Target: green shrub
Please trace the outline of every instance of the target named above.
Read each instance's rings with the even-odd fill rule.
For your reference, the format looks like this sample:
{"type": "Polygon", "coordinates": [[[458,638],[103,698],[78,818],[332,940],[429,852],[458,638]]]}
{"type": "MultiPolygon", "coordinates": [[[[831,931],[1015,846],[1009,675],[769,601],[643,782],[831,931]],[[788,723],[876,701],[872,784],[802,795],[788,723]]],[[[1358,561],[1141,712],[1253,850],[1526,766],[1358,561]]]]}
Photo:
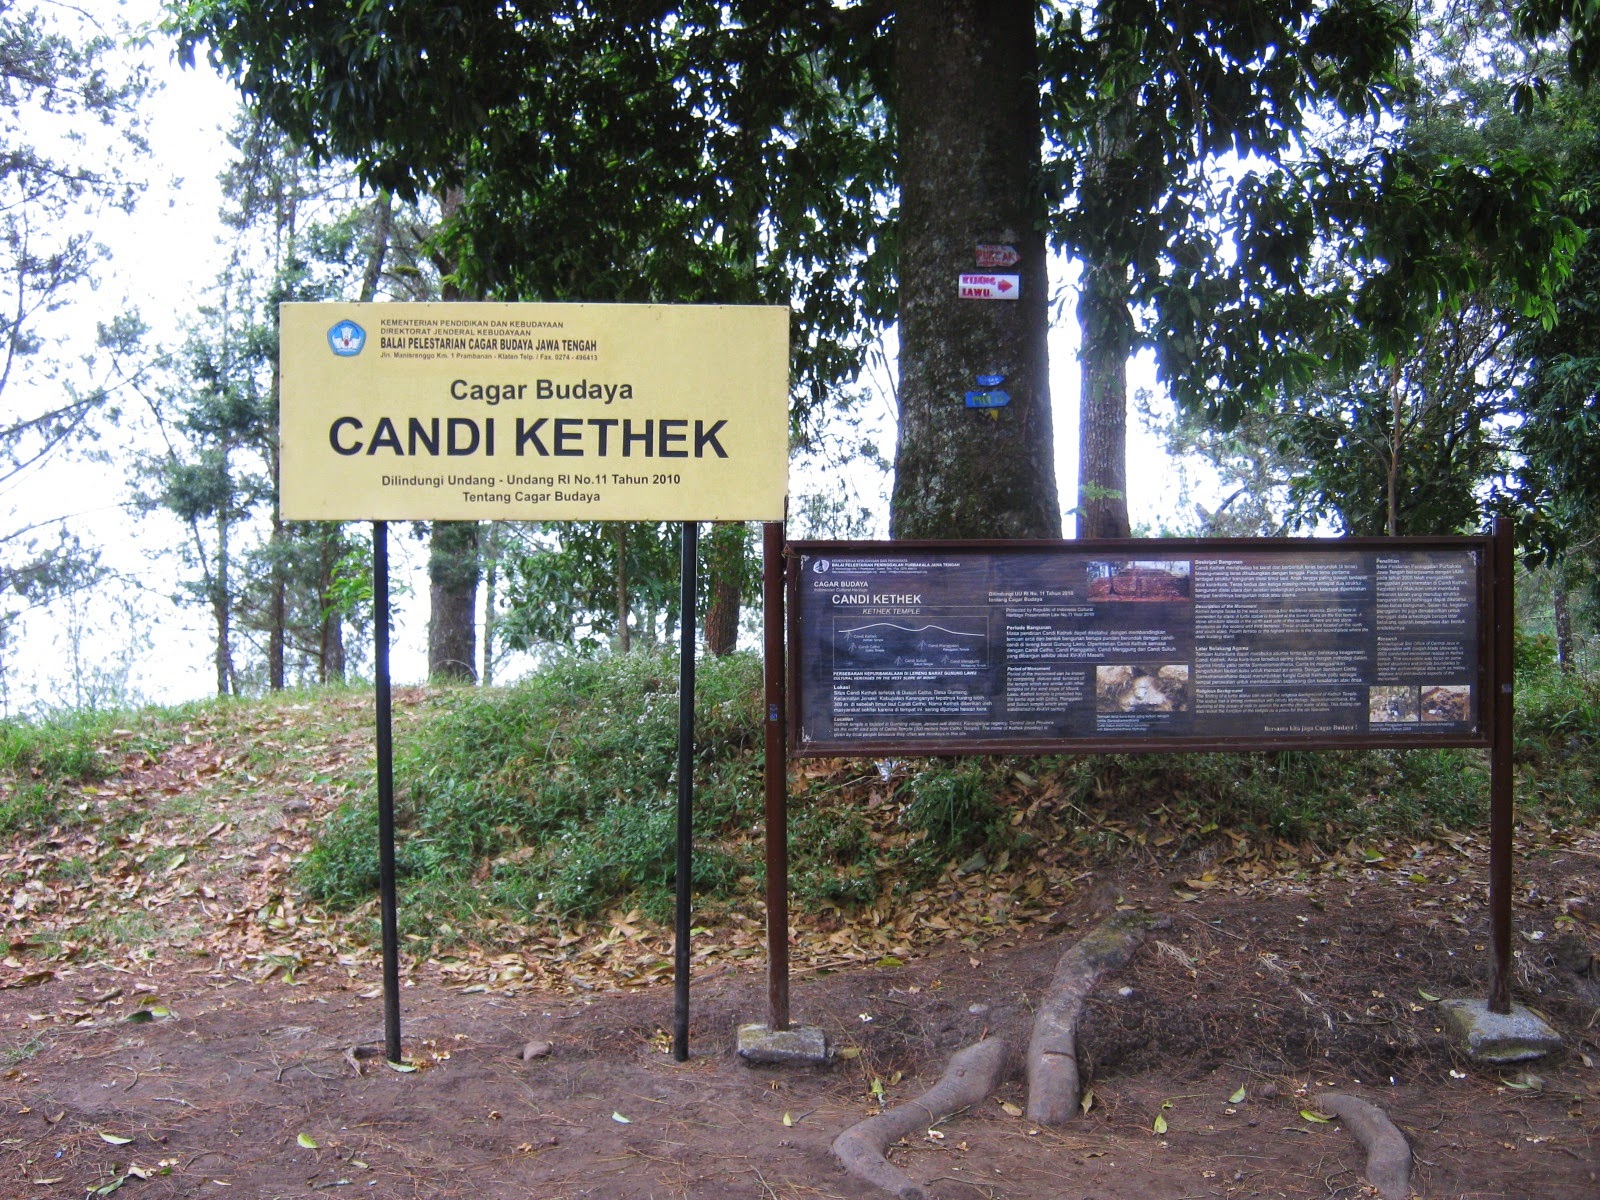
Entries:
{"type": "Polygon", "coordinates": [[[1570,750],[1577,744],[1592,746],[1600,742],[1600,680],[1577,672],[1565,672],[1548,666],[1524,678],[1519,676],[1514,697],[1516,738],[1519,751],[1531,754],[1556,744],[1570,750]]]}
{"type": "MultiPolygon", "coordinates": [[[[396,752],[397,873],[410,882],[412,902],[451,911],[481,902],[485,874],[489,893],[517,907],[565,916],[591,916],[622,903],[659,915],[670,911],[674,886],[678,699],[677,659],[667,654],[641,652],[609,658],[570,658],[509,689],[464,689],[396,752]]],[[[760,662],[751,655],[703,661],[696,669],[695,886],[716,889],[737,876],[735,856],[719,847],[717,838],[755,820],[761,809],[760,662]]],[[[370,895],[377,885],[376,806],[370,797],[342,806],[302,865],[300,879],[308,894],[324,903],[348,906],[370,895]]]]}
{"type": "MultiPolygon", "coordinates": [[[[1443,828],[1482,829],[1487,803],[1486,755],[1478,749],[1432,749],[1063,756],[1022,760],[996,757],[907,761],[893,787],[862,763],[812,775],[819,785],[796,788],[790,807],[790,889],[796,910],[870,904],[893,888],[913,887],[978,851],[1022,866],[1047,837],[1052,859],[1073,852],[1089,862],[1143,839],[1151,851],[1174,859],[1232,834],[1337,849],[1355,837],[1428,836],[1443,828]]],[[[512,688],[456,691],[397,749],[397,860],[406,929],[431,940],[480,916],[544,919],[590,918],[614,908],[637,908],[661,920],[671,913],[675,878],[677,670],[669,654],[636,654],[567,660],[512,688]]],[[[694,884],[703,904],[754,896],[762,873],[761,664],[751,655],[703,662],[697,696],[694,884]]],[[[1595,749],[1600,747],[1600,689],[1592,681],[1546,669],[1521,679],[1517,695],[1518,803],[1596,809],[1595,749]]],[[[341,805],[301,868],[301,883],[315,900],[348,908],[372,896],[378,877],[375,803],[369,794],[341,805]]]]}
{"type": "Polygon", "coordinates": [[[983,760],[956,760],[952,763],[936,762],[913,776],[904,787],[911,797],[901,816],[902,824],[923,836],[924,849],[942,860],[962,856],[987,846],[1001,830],[1001,807],[996,798],[998,781],[983,760]]]}
{"type": "Polygon", "coordinates": [[[92,712],[63,712],[38,721],[18,720],[0,721],[0,772],[29,775],[52,782],[94,782],[106,777],[117,760],[104,750],[123,714],[92,712]]]}
{"type": "Polygon", "coordinates": [[[832,804],[802,803],[791,807],[788,834],[790,857],[790,890],[794,903],[804,906],[828,904],[844,907],[869,903],[879,896],[880,886],[873,859],[871,828],[859,812],[832,804]]]}
{"type": "Polygon", "coordinates": [[[1518,676],[1546,671],[1555,665],[1557,658],[1557,646],[1554,638],[1548,634],[1532,634],[1519,629],[1514,632],[1513,663],[1514,673],[1518,676]]]}
{"type": "Polygon", "coordinates": [[[121,755],[110,750],[120,722],[128,719],[126,714],[114,712],[66,711],[35,720],[0,720],[0,835],[76,820],[76,809],[62,805],[64,790],[74,785],[92,784],[108,777],[119,763],[121,755]]]}

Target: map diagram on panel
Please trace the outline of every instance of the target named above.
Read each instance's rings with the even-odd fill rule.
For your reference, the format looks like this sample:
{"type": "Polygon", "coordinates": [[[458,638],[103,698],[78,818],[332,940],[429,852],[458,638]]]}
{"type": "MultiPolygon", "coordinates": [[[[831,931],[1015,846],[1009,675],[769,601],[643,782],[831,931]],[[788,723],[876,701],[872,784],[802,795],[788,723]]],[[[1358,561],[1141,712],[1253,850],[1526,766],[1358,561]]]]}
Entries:
{"type": "Polygon", "coordinates": [[[899,618],[870,617],[837,619],[834,628],[835,668],[872,668],[895,667],[939,670],[985,668],[989,663],[988,619],[984,616],[951,616],[899,618]]]}

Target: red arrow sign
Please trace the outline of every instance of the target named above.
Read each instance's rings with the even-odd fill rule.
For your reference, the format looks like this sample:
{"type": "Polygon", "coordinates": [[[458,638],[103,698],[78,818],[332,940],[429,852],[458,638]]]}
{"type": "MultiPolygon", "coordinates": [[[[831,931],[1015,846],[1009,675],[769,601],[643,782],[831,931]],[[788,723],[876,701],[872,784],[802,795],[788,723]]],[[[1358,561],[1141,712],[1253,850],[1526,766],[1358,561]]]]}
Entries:
{"type": "Polygon", "coordinates": [[[1005,275],[964,273],[959,276],[959,290],[961,298],[993,300],[1016,300],[1020,293],[1020,277],[1016,275],[1005,275]]]}

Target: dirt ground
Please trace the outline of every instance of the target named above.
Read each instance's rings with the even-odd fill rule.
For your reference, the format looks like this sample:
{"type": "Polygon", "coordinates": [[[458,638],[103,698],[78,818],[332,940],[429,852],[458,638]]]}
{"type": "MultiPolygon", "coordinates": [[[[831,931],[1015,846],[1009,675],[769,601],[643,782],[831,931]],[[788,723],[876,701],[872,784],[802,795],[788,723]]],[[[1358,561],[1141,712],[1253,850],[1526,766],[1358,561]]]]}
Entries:
{"type": "MultiPolygon", "coordinates": [[[[121,1185],[128,1197],[306,1197],[345,1189],[369,1197],[823,1198],[875,1195],[840,1172],[828,1149],[835,1135],[879,1106],[913,1097],[938,1077],[949,1052],[989,1032],[1024,1041],[1027,1015],[1062,946],[1091,916],[1088,898],[1053,928],[977,957],[963,949],[898,966],[795,978],[795,1019],[820,1026],[847,1056],[825,1069],[748,1068],[732,1052],[738,1022],[765,1019],[766,986],[759,966],[695,981],[689,1063],[670,1056],[671,987],[560,997],[531,987],[466,992],[421,972],[402,997],[408,1074],[382,1062],[381,1002],[367,982],[326,971],[256,982],[193,971],[173,978],[97,969],[0,993],[0,1040],[13,1060],[0,1081],[0,1195],[41,1200],[121,1185]],[[531,1040],[548,1041],[549,1056],[522,1060],[531,1040]],[[44,1014],[89,1013],[71,1026],[44,1014]],[[136,1009],[167,1014],[129,1022],[136,1009]]],[[[987,1105],[898,1148],[891,1157],[938,1196],[956,1198],[1339,1197],[1364,1196],[1363,1154],[1338,1124],[1305,1119],[1323,1090],[1352,1091],[1386,1108],[1415,1147],[1415,1189],[1424,1197],[1590,1200],[1600,1195],[1600,1031],[1592,981],[1530,941],[1519,955],[1518,999],[1538,1005],[1567,1038],[1569,1053],[1523,1070],[1476,1070],[1456,1055],[1424,994],[1476,994],[1484,961],[1481,923],[1432,920],[1392,886],[1359,883],[1275,902],[1205,898],[1175,906],[1174,924],[1096,994],[1081,1041],[1093,1066],[1091,1108],[1065,1129],[1040,1129],[1002,1107],[1025,1102],[1015,1072],[987,1105]]],[[[1570,872],[1594,873],[1577,853],[1522,867],[1523,898],[1570,872]]],[[[1132,904],[1168,886],[1130,876],[1116,892],[1132,904]]]]}
{"type": "MultiPolygon", "coordinates": [[[[701,965],[692,988],[691,1061],[679,1065],[669,1053],[674,997],[654,943],[633,987],[608,987],[578,973],[568,939],[489,946],[489,973],[450,962],[407,962],[402,998],[405,1072],[383,1062],[382,1000],[374,955],[342,951],[327,923],[315,928],[328,953],[273,958],[272,933],[299,921],[283,880],[334,796],[302,792],[253,827],[225,793],[211,797],[239,837],[224,854],[220,820],[183,853],[125,846],[144,871],[86,882],[82,902],[43,887],[14,895],[0,965],[0,1199],[29,1200],[120,1193],[135,1200],[199,1197],[535,1198],[820,1200],[882,1196],[842,1173],[829,1145],[851,1123],[931,1087],[951,1052],[987,1034],[1008,1039],[1014,1066],[993,1099],[893,1148],[891,1158],[943,1200],[1101,1200],[1367,1196],[1363,1151],[1337,1121],[1317,1120],[1320,1094],[1349,1091],[1385,1108],[1413,1144],[1415,1192],[1432,1200],[1597,1200],[1600,1183],[1600,830],[1548,831],[1518,844],[1514,999],[1538,1009],[1566,1038],[1565,1052],[1529,1066],[1490,1071],[1468,1064],[1444,1032],[1438,998],[1484,995],[1488,959],[1484,845],[1471,836],[1300,871],[1130,855],[1116,868],[1049,885],[1045,915],[1014,922],[996,909],[992,937],[898,944],[856,966],[799,953],[793,980],[794,1019],[823,1028],[838,1056],[829,1068],[750,1068],[733,1053],[737,1025],[767,1019],[765,966],[749,949],[701,965]],[[1019,1061],[1031,1013],[1062,949],[1118,904],[1166,912],[1173,922],[1095,992],[1080,1037],[1091,1086],[1086,1111],[1065,1128],[1040,1128],[1026,1120],[1019,1061]],[[163,952],[87,953],[47,934],[112,888],[147,921],[136,936],[167,943],[163,952]],[[548,1042],[547,1055],[523,1059],[532,1041],[548,1042]]],[[[133,770],[116,788],[181,799],[229,775],[222,749],[195,744],[133,770]]],[[[0,846],[0,867],[38,872],[75,849],[67,837],[0,846]]],[[[853,933],[797,913],[798,944],[846,941],[853,933]]],[[[607,952],[626,950],[636,933],[625,916],[606,935],[607,952]]],[[[332,731],[328,755],[360,753],[355,734],[332,731]]],[[[927,897],[920,918],[936,936],[941,910],[927,897]]]]}

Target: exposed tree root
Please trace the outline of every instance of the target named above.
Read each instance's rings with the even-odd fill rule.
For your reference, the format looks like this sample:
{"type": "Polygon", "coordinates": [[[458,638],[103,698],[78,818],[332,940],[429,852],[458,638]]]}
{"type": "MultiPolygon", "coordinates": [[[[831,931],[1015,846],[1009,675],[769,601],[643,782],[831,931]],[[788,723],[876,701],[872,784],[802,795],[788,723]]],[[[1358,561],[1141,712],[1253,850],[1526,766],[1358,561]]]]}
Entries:
{"type": "Polygon", "coordinates": [[[1384,1200],[1405,1200],[1411,1194],[1409,1183],[1411,1152],[1406,1138],[1381,1109],[1356,1097],[1343,1094],[1332,1094],[1317,1097],[1318,1107],[1330,1114],[1337,1116],[1368,1153],[1366,1176],[1369,1183],[1378,1189],[1384,1200]]]}
{"type": "Polygon", "coordinates": [[[1073,1115],[1079,1103],[1080,1083],[1077,1055],[1077,1028],[1085,1001],[1105,972],[1119,968],[1129,962],[1150,930],[1170,926],[1170,917],[1139,911],[1115,912],[1062,954],[1045,997],[1037,1011],[1027,1055],[1028,1099],[1027,1116],[1039,1124],[1060,1125],[1073,1115]]]}
{"type": "Polygon", "coordinates": [[[917,1129],[925,1129],[956,1112],[983,1101],[996,1086],[1006,1061],[1007,1047],[1001,1039],[988,1039],[964,1048],[953,1055],[943,1076],[934,1086],[915,1099],[859,1122],[839,1135],[833,1143],[834,1154],[851,1174],[904,1200],[925,1200],[926,1192],[905,1173],[885,1160],[886,1147],[917,1129]]]}

